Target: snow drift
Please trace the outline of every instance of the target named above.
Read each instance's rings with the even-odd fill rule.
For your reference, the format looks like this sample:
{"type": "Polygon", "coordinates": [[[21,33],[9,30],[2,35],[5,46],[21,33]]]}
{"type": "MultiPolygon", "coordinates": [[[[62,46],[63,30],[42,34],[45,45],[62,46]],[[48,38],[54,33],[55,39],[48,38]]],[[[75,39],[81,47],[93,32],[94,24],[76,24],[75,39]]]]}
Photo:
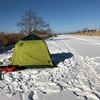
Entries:
{"type": "MultiPolygon", "coordinates": [[[[51,56],[53,60],[58,67],[54,68],[36,69],[28,69],[20,71],[5,73],[3,73],[3,80],[0,80],[0,93],[2,96],[6,94],[10,98],[11,98],[19,93],[20,97],[20,100],[41,100],[39,99],[43,100],[39,94],[40,93],[44,95],[46,97],[43,97],[47,100],[46,96],[52,94],[65,92],[67,93],[71,91],[71,92],[72,93],[70,97],[70,93],[68,99],[71,100],[71,97],[73,94],[73,100],[84,100],[82,99],[89,100],[99,100],[100,98],[100,75],[98,71],[96,70],[100,68],[100,63],[95,61],[94,59],[87,56],[81,56],[76,52],[74,48],[73,48],[68,44],[68,40],[69,42],[71,38],[72,39],[75,37],[62,35],[61,36],[50,38],[46,40],[51,56]],[[29,91],[29,95],[28,93],[29,91]]],[[[0,55],[0,65],[7,65],[11,62],[10,61],[12,55],[13,49],[1,54],[0,55]]],[[[92,42],[88,39],[84,39],[85,42],[90,43],[92,42]]],[[[79,39],[83,41],[83,38],[81,38],[79,37],[75,39],[79,39]]],[[[51,100],[58,100],[53,95],[54,99],[51,100]]],[[[65,96],[62,100],[66,100],[65,96]]],[[[93,41],[92,44],[94,43],[93,41]]]]}

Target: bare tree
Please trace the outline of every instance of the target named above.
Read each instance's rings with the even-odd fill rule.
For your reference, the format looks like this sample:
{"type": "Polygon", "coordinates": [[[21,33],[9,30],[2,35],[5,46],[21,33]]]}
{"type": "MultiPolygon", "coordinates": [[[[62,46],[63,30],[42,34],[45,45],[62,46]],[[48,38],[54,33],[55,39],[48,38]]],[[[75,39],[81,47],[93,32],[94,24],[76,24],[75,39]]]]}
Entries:
{"type": "Polygon", "coordinates": [[[25,12],[25,13],[21,18],[20,22],[17,23],[17,25],[20,29],[22,32],[26,32],[26,33],[30,34],[36,31],[44,30],[48,30],[50,28],[49,24],[44,21],[42,17],[38,16],[38,15],[35,11],[29,10],[25,12]]]}

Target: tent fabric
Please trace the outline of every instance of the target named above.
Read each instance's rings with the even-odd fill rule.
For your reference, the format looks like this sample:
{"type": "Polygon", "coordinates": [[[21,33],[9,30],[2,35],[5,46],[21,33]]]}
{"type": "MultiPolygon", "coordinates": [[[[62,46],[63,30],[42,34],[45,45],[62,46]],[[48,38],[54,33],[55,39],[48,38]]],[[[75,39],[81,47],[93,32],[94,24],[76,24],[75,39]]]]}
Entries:
{"type": "Polygon", "coordinates": [[[25,37],[20,40],[41,40],[43,39],[35,35],[29,35],[25,37]]]}
{"type": "Polygon", "coordinates": [[[30,36],[27,36],[19,41],[15,46],[13,54],[11,61],[11,65],[26,66],[31,66],[33,67],[36,66],[34,67],[39,66],[54,66],[53,62],[52,64],[52,59],[51,59],[49,51],[46,44],[44,40],[37,36],[33,35],[28,35],[30,36]]]}

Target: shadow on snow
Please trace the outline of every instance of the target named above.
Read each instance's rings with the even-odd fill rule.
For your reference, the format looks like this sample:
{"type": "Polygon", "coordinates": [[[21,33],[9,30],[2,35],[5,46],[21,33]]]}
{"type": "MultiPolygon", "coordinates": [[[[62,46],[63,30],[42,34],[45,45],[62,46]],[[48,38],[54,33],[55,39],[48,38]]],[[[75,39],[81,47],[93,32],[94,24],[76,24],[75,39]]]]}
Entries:
{"type": "Polygon", "coordinates": [[[60,63],[61,62],[62,62],[66,59],[68,59],[74,56],[73,55],[73,54],[69,52],[70,53],[63,53],[51,54],[52,59],[53,61],[56,65],[60,63]]]}

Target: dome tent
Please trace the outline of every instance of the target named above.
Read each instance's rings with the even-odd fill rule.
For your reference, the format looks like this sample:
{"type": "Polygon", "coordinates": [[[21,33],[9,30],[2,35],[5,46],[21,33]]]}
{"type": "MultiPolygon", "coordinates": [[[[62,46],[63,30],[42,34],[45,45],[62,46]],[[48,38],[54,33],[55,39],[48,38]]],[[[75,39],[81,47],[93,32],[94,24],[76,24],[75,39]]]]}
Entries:
{"type": "Polygon", "coordinates": [[[28,68],[33,67],[31,68],[37,67],[35,68],[41,67],[45,67],[43,68],[48,67],[53,67],[54,65],[51,58],[48,48],[44,40],[41,38],[37,36],[32,34],[33,35],[29,35],[18,41],[20,42],[16,43],[13,54],[10,65],[18,65],[20,67],[24,66],[28,68]]]}

